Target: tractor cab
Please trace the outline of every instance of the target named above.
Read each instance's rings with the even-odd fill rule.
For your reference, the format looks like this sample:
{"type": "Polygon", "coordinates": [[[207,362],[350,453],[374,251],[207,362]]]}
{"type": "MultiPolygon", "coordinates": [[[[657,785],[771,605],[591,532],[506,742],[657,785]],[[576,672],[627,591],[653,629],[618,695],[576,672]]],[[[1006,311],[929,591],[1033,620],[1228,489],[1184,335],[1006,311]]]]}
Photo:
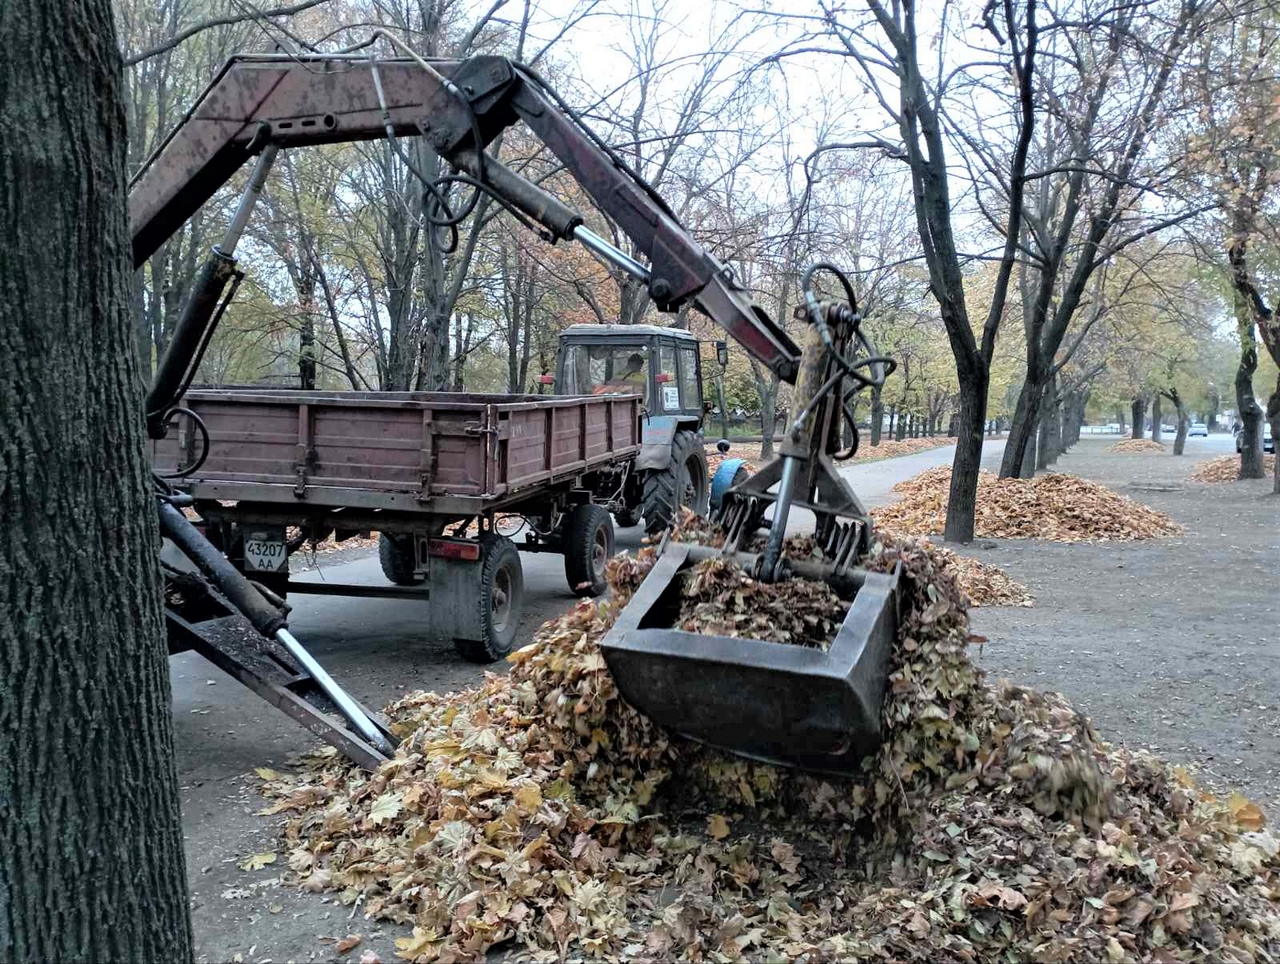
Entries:
{"type": "Polygon", "coordinates": [[[640,394],[650,418],[667,416],[680,425],[693,423],[700,427],[703,414],[699,344],[694,336],[683,330],[652,325],[572,325],[561,333],[555,381],[555,393],[568,395],[640,394]]]}

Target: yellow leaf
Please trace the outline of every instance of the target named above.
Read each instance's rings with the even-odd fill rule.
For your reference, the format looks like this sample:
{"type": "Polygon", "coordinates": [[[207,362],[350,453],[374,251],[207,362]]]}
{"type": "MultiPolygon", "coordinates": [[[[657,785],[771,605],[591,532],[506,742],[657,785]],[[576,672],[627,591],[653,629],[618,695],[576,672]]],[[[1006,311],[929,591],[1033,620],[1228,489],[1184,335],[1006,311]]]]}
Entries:
{"type": "Polygon", "coordinates": [[[730,832],[730,826],[729,822],[723,815],[717,814],[711,814],[707,820],[707,832],[714,840],[721,840],[728,836],[730,832]]]}
{"type": "Polygon", "coordinates": [[[254,771],[260,778],[266,781],[276,781],[284,778],[285,774],[270,768],[264,767],[257,767],[254,771]]]}
{"type": "Polygon", "coordinates": [[[369,816],[370,822],[375,825],[387,822],[397,816],[401,810],[403,797],[400,793],[387,793],[378,797],[370,811],[369,816]]]}
{"type": "Polygon", "coordinates": [[[531,814],[538,809],[543,801],[541,791],[537,785],[526,784],[519,787],[513,795],[517,806],[531,814]]]}
{"type": "Polygon", "coordinates": [[[397,948],[397,956],[406,960],[412,960],[432,949],[433,945],[441,940],[434,930],[427,930],[415,925],[412,937],[398,938],[394,941],[397,948]]]}
{"type": "Polygon", "coordinates": [[[1109,937],[1106,948],[1107,952],[1108,960],[1114,964],[1124,961],[1126,957],[1126,953],[1123,947],[1115,937],[1109,937]]]}
{"type": "Polygon", "coordinates": [[[237,865],[243,870],[250,871],[259,869],[276,861],[278,855],[274,852],[265,852],[253,854],[237,865]]]}
{"type": "Polygon", "coordinates": [[[1261,830],[1265,825],[1266,821],[1264,815],[1257,805],[1238,792],[1232,794],[1228,800],[1227,805],[1236,822],[1241,826],[1249,830],[1261,830]]]}

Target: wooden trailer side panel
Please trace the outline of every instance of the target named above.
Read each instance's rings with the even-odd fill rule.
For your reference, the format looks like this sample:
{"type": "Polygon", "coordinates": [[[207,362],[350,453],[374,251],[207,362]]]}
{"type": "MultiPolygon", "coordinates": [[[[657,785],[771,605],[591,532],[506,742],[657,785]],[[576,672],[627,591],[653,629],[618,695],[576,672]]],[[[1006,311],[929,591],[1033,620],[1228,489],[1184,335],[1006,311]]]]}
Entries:
{"type": "MultiPolygon", "coordinates": [[[[640,446],[639,398],[627,397],[494,396],[447,393],[353,393],[226,390],[189,392],[185,402],[206,423],[211,442],[207,461],[185,482],[197,497],[236,498],[344,504],[343,492],[396,494],[389,507],[403,508],[405,494],[424,507],[437,496],[495,499],[633,456],[640,446]]],[[[179,415],[168,438],[152,444],[154,465],[163,474],[192,463],[199,450],[199,437],[189,417],[179,415]]]]}

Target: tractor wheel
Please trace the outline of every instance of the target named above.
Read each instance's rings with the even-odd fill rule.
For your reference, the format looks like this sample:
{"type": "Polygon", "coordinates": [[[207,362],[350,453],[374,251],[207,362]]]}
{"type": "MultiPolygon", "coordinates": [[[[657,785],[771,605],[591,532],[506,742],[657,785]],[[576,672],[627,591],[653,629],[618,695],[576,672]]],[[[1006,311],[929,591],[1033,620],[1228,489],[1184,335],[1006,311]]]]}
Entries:
{"type": "Polygon", "coordinates": [[[416,553],[413,537],[409,535],[393,535],[386,533],[379,533],[379,556],[381,567],[387,579],[396,585],[404,586],[420,584],[424,577],[415,574],[416,562],[416,553]]]}
{"type": "Polygon", "coordinates": [[[456,650],[466,661],[483,664],[491,663],[507,656],[511,651],[514,639],[523,611],[523,575],[518,551],[512,540],[494,533],[486,533],[479,538],[481,551],[479,604],[483,639],[455,639],[456,650]]]}
{"type": "Polygon", "coordinates": [[[599,505],[584,504],[574,507],[564,520],[562,531],[565,572],[570,589],[578,596],[598,597],[606,590],[605,569],[613,553],[614,535],[609,513],[599,505]]]}
{"type": "Polygon", "coordinates": [[[648,472],[644,480],[642,507],[646,531],[652,535],[669,527],[676,516],[679,508],[686,507],[700,515],[705,515],[708,509],[709,489],[706,455],[697,435],[690,431],[678,431],[672,441],[672,457],[665,470],[648,472]]]}

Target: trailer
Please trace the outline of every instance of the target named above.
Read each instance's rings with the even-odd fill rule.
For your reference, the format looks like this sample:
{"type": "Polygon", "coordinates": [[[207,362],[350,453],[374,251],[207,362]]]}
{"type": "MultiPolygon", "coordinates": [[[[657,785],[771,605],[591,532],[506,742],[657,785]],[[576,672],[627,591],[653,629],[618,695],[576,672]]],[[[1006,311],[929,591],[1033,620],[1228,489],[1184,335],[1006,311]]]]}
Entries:
{"type": "Polygon", "coordinates": [[[188,392],[167,436],[152,443],[154,468],[192,498],[194,521],[235,568],[280,600],[295,592],[428,600],[431,629],[453,640],[462,657],[489,663],[509,654],[523,607],[523,579],[519,551],[563,554],[568,585],[577,595],[597,595],[605,590],[604,568],[613,550],[614,533],[608,507],[621,499],[642,444],[640,395],[611,394],[592,397],[445,393],[385,393],[248,389],[188,392]],[[392,586],[369,586],[290,581],[287,557],[312,541],[380,532],[380,560],[392,586]]]}

